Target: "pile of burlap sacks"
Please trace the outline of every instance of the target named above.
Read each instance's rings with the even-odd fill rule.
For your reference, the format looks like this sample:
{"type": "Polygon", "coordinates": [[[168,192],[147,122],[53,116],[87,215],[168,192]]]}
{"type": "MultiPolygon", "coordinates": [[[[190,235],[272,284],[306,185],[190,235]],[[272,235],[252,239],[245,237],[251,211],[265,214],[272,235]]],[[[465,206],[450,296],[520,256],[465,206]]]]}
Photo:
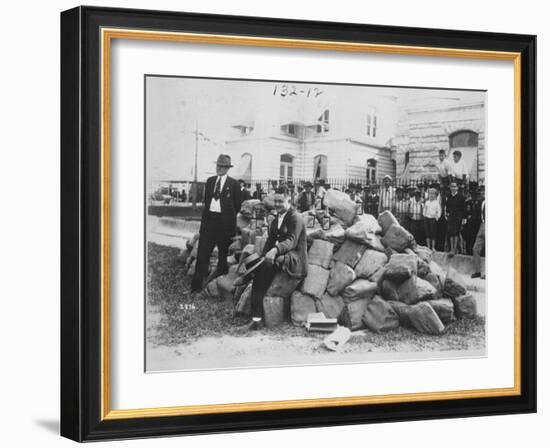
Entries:
{"type": "MultiPolygon", "coordinates": [[[[452,270],[444,270],[432,260],[432,251],[417,244],[411,234],[401,226],[389,211],[381,213],[378,219],[369,214],[357,214],[357,205],[344,192],[329,189],[323,201],[329,213],[330,229],[324,231],[321,224],[326,215],[325,211],[310,211],[303,214],[305,222],[309,222],[308,233],[308,276],[300,281],[280,272],[275,278],[264,300],[264,315],[266,326],[273,327],[289,320],[296,325],[304,324],[310,314],[320,312],[351,330],[367,329],[376,332],[391,330],[401,326],[413,328],[420,332],[437,335],[443,333],[447,324],[458,318],[472,318],[477,314],[476,301],[467,291],[458,274],[452,270]]],[[[253,200],[243,203],[238,219],[239,235],[230,247],[229,274],[210,280],[205,290],[210,296],[234,300],[236,313],[250,315],[251,283],[237,287],[232,284],[245,269],[240,261],[253,252],[261,253],[267,238],[266,227],[257,226],[253,216],[269,215],[273,207],[272,198],[268,196],[263,202],[253,200]]],[[[187,273],[192,276],[198,241],[196,238],[188,242],[186,257],[187,273]]],[[[212,254],[211,271],[215,270],[216,255],[212,254]]]]}

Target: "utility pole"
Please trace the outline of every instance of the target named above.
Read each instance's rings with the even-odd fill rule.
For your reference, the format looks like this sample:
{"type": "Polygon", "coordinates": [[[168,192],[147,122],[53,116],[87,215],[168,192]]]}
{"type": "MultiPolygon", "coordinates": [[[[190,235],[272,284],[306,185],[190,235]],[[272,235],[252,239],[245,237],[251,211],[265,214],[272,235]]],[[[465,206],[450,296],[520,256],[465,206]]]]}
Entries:
{"type": "Polygon", "coordinates": [[[198,112],[196,116],[195,129],[195,144],[194,167],[194,176],[193,193],[193,197],[192,206],[195,211],[197,206],[198,184],[198,179],[197,175],[198,167],[198,141],[199,137],[198,128],[198,112]]]}

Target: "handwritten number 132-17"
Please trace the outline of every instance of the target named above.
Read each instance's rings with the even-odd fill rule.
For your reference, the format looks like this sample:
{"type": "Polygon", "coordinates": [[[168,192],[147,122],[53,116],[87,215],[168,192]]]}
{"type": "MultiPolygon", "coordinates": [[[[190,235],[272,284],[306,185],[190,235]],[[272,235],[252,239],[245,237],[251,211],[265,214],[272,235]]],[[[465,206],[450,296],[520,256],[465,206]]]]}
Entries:
{"type": "Polygon", "coordinates": [[[308,97],[317,97],[323,93],[323,91],[316,87],[314,88],[299,88],[294,85],[283,84],[281,85],[275,85],[274,87],[273,94],[275,97],[278,93],[281,97],[301,95],[308,97]]]}

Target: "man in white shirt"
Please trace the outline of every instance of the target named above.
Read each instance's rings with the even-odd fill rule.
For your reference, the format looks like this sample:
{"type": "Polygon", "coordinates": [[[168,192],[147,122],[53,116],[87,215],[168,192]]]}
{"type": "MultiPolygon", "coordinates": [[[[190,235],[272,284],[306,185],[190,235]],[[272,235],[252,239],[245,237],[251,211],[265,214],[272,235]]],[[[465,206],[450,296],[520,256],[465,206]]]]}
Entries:
{"type": "Polygon", "coordinates": [[[464,161],[462,158],[462,152],[456,149],[453,153],[453,163],[451,163],[451,173],[453,180],[457,182],[458,186],[463,185],[467,185],[468,179],[468,170],[464,161]]]}
{"type": "Polygon", "coordinates": [[[197,261],[191,288],[191,292],[197,292],[203,290],[203,282],[209,275],[210,256],[215,246],[218,246],[218,261],[215,276],[227,274],[228,268],[227,263],[228,249],[232,238],[236,233],[236,216],[240,209],[241,202],[239,182],[226,174],[232,166],[229,155],[221,154],[218,158],[216,164],[216,175],[207,179],[205,186],[205,201],[201,221],[197,261]]]}
{"type": "Polygon", "coordinates": [[[396,200],[396,196],[394,187],[392,187],[392,179],[390,175],[385,175],[383,179],[383,185],[380,191],[379,196],[378,213],[388,210],[393,213],[395,210],[396,200]]]}

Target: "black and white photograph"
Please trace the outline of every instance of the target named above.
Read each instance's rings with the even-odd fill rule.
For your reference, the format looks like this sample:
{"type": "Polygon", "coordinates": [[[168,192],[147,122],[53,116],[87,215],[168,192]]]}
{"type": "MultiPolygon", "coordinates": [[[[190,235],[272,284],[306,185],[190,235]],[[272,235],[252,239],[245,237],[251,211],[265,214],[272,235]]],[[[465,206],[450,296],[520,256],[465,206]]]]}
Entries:
{"type": "Polygon", "coordinates": [[[201,78],[149,75],[145,77],[146,236],[146,372],[376,362],[486,356],[485,243],[486,91],[474,90],[312,83],[285,81],[201,78]]]}

